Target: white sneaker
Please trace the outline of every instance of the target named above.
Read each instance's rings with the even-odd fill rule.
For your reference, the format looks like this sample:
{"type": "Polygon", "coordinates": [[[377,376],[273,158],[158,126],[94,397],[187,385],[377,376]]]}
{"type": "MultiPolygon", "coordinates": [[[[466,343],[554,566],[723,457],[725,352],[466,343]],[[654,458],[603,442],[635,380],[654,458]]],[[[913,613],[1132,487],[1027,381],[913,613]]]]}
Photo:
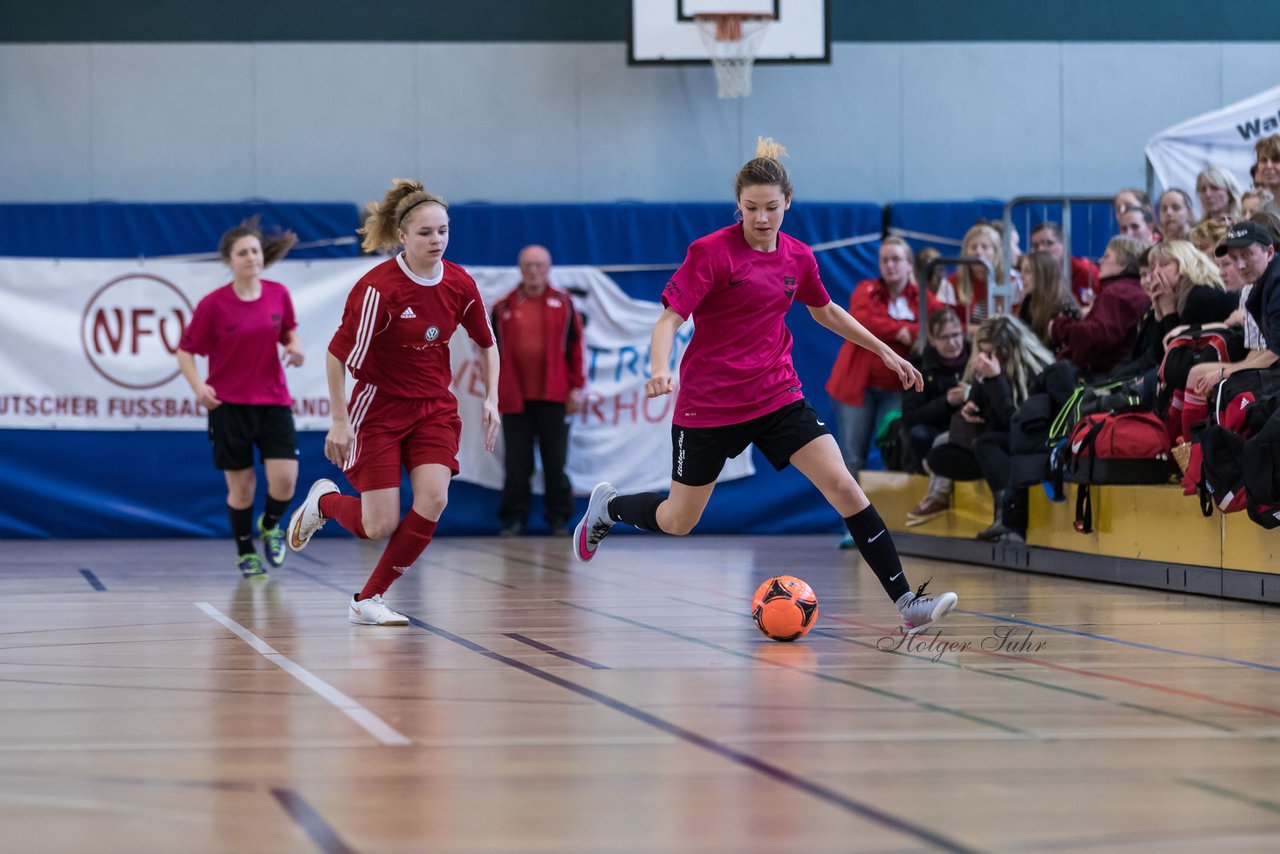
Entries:
{"type": "Polygon", "coordinates": [[[322,528],[326,520],[321,514],[318,503],[320,498],[325,494],[336,493],[340,491],[333,481],[326,478],[321,478],[312,484],[303,503],[292,515],[289,523],[287,541],[289,548],[295,552],[304,549],[315,532],[322,528]]]}
{"type": "Polygon", "coordinates": [[[955,593],[949,592],[936,596],[923,596],[928,580],[914,593],[904,594],[898,604],[898,608],[903,620],[903,632],[908,635],[914,635],[931,627],[942,619],[957,606],[958,598],[955,593]]]}
{"type": "Polygon", "coordinates": [[[586,512],[575,528],[573,551],[578,560],[585,562],[592,559],[599,544],[608,534],[615,523],[608,515],[608,506],[610,501],[618,496],[616,489],[606,482],[602,482],[593,489],[586,512]]]}
{"type": "Polygon", "coordinates": [[[351,623],[361,625],[408,625],[408,619],[385,604],[381,595],[376,595],[368,599],[356,601],[354,593],[348,607],[348,619],[351,623]]]}

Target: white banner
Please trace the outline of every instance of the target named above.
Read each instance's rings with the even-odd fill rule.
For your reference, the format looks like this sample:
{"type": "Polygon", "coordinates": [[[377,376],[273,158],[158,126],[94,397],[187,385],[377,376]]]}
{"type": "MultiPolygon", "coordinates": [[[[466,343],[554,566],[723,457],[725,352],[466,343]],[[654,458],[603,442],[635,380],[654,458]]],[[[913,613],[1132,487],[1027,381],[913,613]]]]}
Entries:
{"type": "Polygon", "coordinates": [[[1275,87],[1224,108],[1186,120],[1155,135],[1147,143],[1145,153],[1162,188],[1182,188],[1194,198],[1196,176],[1207,167],[1214,166],[1233,174],[1242,190],[1250,188],[1249,170],[1255,162],[1254,145],[1262,138],[1280,132],[1280,87],[1275,87]]]}
{"type": "MultiPolygon", "coordinates": [[[[103,430],[204,430],[206,416],[178,371],[174,350],[199,298],[228,281],[227,270],[218,263],[108,260],[72,261],[0,258],[0,428],[103,430]]],[[[650,327],[660,312],[659,303],[631,300],[602,272],[589,267],[556,267],[551,275],[554,286],[575,291],[575,302],[586,320],[584,361],[589,382],[586,410],[573,416],[568,469],[576,493],[588,492],[599,479],[610,479],[623,491],[657,490],[669,484],[671,395],[651,401],[644,397],[650,327]]],[[[299,430],[328,430],[331,416],[324,371],[325,346],[338,324],[349,288],[379,257],[314,261],[284,261],[270,268],[266,277],[283,282],[292,296],[307,361],[286,373],[299,430]]],[[[460,462],[464,480],[497,489],[503,484],[502,449],[491,455],[483,451],[479,422],[483,392],[473,345],[461,329],[452,342],[454,386],[464,424],[460,462]]],[[[516,268],[469,268],[488,306],[513,288],[520,277],[516,268]]],[[[748,476],[754,472],[749,452],[727,464],[722,480],[748,476]]],[[[687,324],[676,337],[677,359],[687,344],[693,327],[687,324]]]]}

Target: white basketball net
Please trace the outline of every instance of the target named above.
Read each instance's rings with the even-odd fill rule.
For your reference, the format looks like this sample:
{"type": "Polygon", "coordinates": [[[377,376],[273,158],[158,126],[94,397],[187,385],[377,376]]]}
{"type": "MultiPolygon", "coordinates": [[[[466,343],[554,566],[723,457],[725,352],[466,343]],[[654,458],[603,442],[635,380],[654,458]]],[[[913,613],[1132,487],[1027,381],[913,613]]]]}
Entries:
{"type": "Polygon", "coordinates": [[[752,88],[751,78],[752,68],[765,32],[772,19],[738,14],[696,15],[695,21],[715,71],[718,97],[723,99],[744,97],[751,94],[752,88]]]}

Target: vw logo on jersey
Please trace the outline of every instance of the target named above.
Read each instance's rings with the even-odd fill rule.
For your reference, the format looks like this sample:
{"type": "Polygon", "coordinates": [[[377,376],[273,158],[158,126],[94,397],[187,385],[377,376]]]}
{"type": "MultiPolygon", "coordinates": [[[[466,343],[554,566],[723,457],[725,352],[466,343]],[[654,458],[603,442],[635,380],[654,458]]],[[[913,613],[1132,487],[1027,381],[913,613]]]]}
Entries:
{"type": "Polygon", "coordinates": [[[439,335],[439,329],[435,325],[428,327],[425,333],[425,340],[429,342],[435,341],[439,335]]]}

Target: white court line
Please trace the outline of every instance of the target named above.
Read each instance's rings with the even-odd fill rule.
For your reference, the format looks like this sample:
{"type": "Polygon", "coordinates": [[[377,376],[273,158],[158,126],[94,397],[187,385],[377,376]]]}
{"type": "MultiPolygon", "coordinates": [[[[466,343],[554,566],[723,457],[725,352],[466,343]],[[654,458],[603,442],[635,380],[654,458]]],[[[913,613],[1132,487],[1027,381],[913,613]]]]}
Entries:
{"type": "Polygon", "coordinates": [[[413,743],[409,738],[400,733],[359,703],[275,650],[271,646],[207,602],[196,602],[196,606],[243,640],[255,650],[340,710],[360,726],[384,744],[393,745],[405,745],[413,743]]]}

